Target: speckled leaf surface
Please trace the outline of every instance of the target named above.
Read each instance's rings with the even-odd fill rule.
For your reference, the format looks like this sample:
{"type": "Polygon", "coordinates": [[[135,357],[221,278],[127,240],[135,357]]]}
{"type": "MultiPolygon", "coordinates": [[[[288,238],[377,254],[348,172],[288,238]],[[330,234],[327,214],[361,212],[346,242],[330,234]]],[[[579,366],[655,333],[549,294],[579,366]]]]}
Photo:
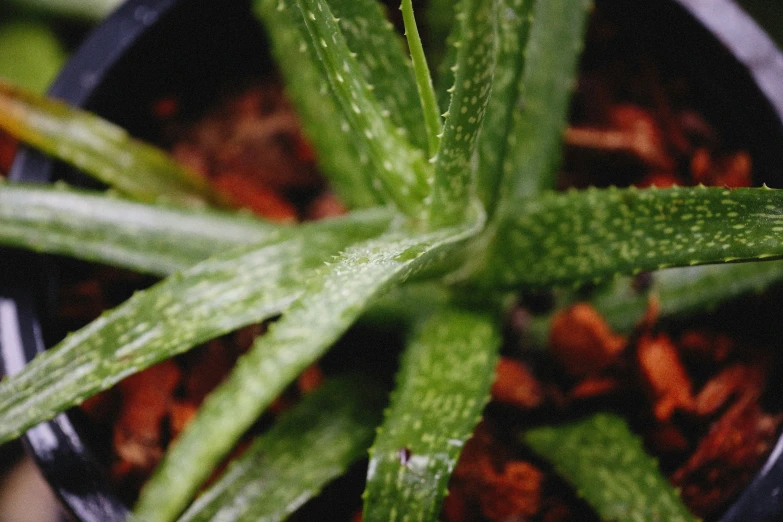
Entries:
{"type": "Polygon", "coordinates": [[[309,236],[325,233],[330,234],[346,225],[350,228],[365,225],[376,226],[385,219],[390,219],[389,212],[383,209],[365,210],[345,217],[321,221],[297,227],[273,225],[243,213],[233,213],[196,209],[171,208],[134,202],[106,196],[102,193],[63,187],[0,183],[0,244],[48,253],[61,254],[84,260],[98,262],[162,276],[191,266],[213,255],[243,246],[269,244],[287,238],[298,237],[306,241],[309,236]]]}
{"type": "Polygon", "coordinates": [[[503,167],[508,146],[515,146],[515,135],[509,133],[513,117],[520,112],[519,102],[522,76],[524,69],[527,43],[533,7],[536,0],[501,0],[498,21],[498,52],[491,95],[488,104],[484,126],[480,135],[478,145],[477,194],[490,213],[494,211],[497,190],[503,176],[503,167]]]}
{"type": "Polygon", "coordinates": [[[277,522],[283,520],[320,491],[330,481],[340,475],[354,462],[365,456],[380,421],[385,398],[384,388],[368,378],[350,377],[338,377],[325,383],[278,419],[268,432],[259,437],[227,470],[217,482],[201,495],[179,520],[179,522],[207,522],[249,520],[256,522],[277,522]]]}
{"type": "Polygon", "coordinates": [[[497,0],[462,0],[457,8],[456,21],[461,24],[453,91],[443,129],[443,134],[438,151],[434,159],[435,173],[429,217],[434,224],[452,223],[462,219],[469,207],[474,188],[473,170],[471,162],[491,91],[496,54],[497,18],[497,0]]]}
{"type": "Polygon", "coordinates": [[[131,138],[124,129],[83,110],[71,107],[59,101],[44,98],[0,82],[0,129],[43,152],[72,165],[130,197],[144,201],[163,201],[186,206],[201,206],[214,198],[205,179],[175,162],[162,150],[131,138]]]}
{"type": "Polygon", "coordinates": [[[480,230],[483,225],[483,216],[464,225],[417,234],[406,231],[394,232],[350,247],[334,261],[307,276],[307,285],[302,294],[283,315],[237,364],[230,376],[204,402],[197,416],[182,433],[142,492],[137,509],[139,519],[145,521],[166,521],[174,519],[187,504],[214,467],[269,404],[296,376],[321,355],[379,295],[434,263],[444,262],[452,252],[480,230]]]}
{"type": "Polygon", "coordinates": [[[144,204],[107,196],[100,192],[49,186],[0,183],[0,243],[41,252],[61,254],[159,275],[164,275],[192,265],[218,252],[245,245],[274,240],[286,229],[243,215],[212,211],[204,209],[191,210],[144,204]]]}
{"type": "Polygon", "coordinates": [[[289,28],[298,32],[296,48],[303,54],[312,53],[317,59],[322,76],[320,84],[328,85],[331,95],[347,125],[341,129],[338,121],[332,131],[350,133],[350,139],[358,143],[358,149],[366,151],[366,163],[363,167],[371,182],[371,186],[387,200],[393,201],[401,210],[411,215],[419,214],[422,200],[428,195],[431,168],[422,151],[409,142],[404,131],[395,125],[375,98],[373,87],[364,77],[356,57],[349,47],[337,20],[325,0],[264,0],[271,5],[261,10],[262,14],[276,8],[279,13],[291,10],[290,19],[297,22],[289,28]]]}
{"type": "Polygon", "coordinates": [[[629,430],[622,418],[612,414],[601,413],[581,421],[559,426],[543,427],[528,431],[524,438],[534,451],[550,461],[559,473],[573,484],[578,484],[577,493],[593,506],[603,520],[645,522],[696,522],[696,518],[687,511],[675,490],[661,474],[655,460],[645,452],[640,439],[629,430]]]}
{"type": "Polygon", "coordinates": [[[663,189],[594,189],[544,194],[528,201],[515,217],[506,217],[498,232],[497,244],[501,245],[480,276],[495,286],[570,284],[604,278],[619,273],[629,274],[671,267],[781,257],[783,253],[783,191],[768,189],[734,189],[695,187],[663,189]]]}
{"type": "MultiPolygon", "coordinates": [[[[313,60],[317,60],[311,49],[301,52],[301,32],[292,29],[284,21],[293,15],[302,16],[289,10],[278,11],[276,1],[258,0],[255,5],[273,39],[278,60],[287,79],[287,89],[292,94],[310,136],[319,152],[319,157],[343,198],[354,206],[368,206],[367,200],[376,201],[362,173],[369,159],[366,145],[347,138],[351,135],[337,129],[349,127],[347,122],[324,90],[328,85],[313,60]],[[311,88],[319,83],[323,86],[322,90],[311,88]]],[[[342,31],[349,49],[360,51],[355,56],[359,70],[373,88],[374,97],[382,107],[382,114],[402,130],[413,145],[426,149],[427,141],[412,70],[399,36],[386,18],[379,3],[374,0],[341,0],[328,3],[342,31]]]]}
{"type": "Polygon", "coordinates": [[[529,37],[525,50],[525,64],[521,83],[509,132],[506,137],[507,152],[502,159],[503,177],[501,192],[501,205],[511,211],[524,203],[524,199],[541,191],[553,188],[556,173],[559,166],[563,130],[565,129],[571,93],[575,87],[575,77],[589,11],[593,3],[589,0],[536,0],[529,37]]]}
{"type": "Polygon", "coordinates": [[[328,3],[345,37],[348,48],[354,51],[359,69],[372,87],[374,97],[386,112],[383,113],[397,126],[405,130],[408,140],[415,146],[423,150],[427,148],[427,139],[411,63],[403,42],[393,25],[388,20],[382,3],[375,0],[329,0],[328,3]]]}
{"type": "Polygon", "coordinates": [[[496,319],[483,313],[447,309],[435,313],[422,324],[406,349],[393,398],[370,454],[363,521],[370,522],[433,521],[437,519],[446,490],[447,483],[464,443],[473,431],[488,400],[501,337],[496,319]]]}
{"type": "Polygon", "coordinates": [[[219,255],[175,274],[149,289],[136,293],[132,298],[66,338],[57,345],[34,359],[21,373],[0,382],[0,441],[10,440],[29,427],[54,415],[119,382],[122,378],[210,339],[251,323],[258,322],[280,313],[303,292],[309,283],[303,274],[306,269],[316,267],[347,244],[382,232],[387,224],[387,219],[374,223],[366,222],[335,235],[315,234],[305,240],[296,238],[259,248],[253,247],[219,255]]]}
{"type": "Polygon", "coordinates": [[[299,13],[289,9],[277,10],[277,0],[254,0],[254,11],[263,24],[272,44],[272,50],[286,83],[286,92],[295,106],[305,132],[317,151],[317,161],[336,194],[352,208],[359,208],[373,206],[381,202],[365,173],[369,159],[364,143],[353,139],[350,132],[344,131],[351,128],[330,96],[327,84],[321,73],[314,52],[307,47],[302,48],[302,33],[297,24],[299,13]]]}
{"type": "Polygon", "coordinates": [[[434,156],[437,152],[442,131],[442,121],[430,70],[417,25],[412,0],[402,0],[401,7],[406,39],[410,53],[420,101],[420,110],[419,117],[423,117],[426,130],[429,154],[434,156]]]}

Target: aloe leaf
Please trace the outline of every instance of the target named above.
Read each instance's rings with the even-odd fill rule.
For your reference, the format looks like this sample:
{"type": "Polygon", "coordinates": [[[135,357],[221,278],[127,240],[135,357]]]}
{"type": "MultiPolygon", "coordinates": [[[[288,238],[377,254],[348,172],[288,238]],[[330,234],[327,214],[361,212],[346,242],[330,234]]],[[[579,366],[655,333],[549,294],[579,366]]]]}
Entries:
{"type": "Polygon", "coordinates": [[[481,313],[449,309],[435,313],[422,324],[406,349],[393,398],[370,454],[363,520],[367,522],[424,521],[437,521],[448,481],[463,445],[473,431],[488,400],[501,338],[496,318],[481,313]]]}
{"type": "Polygon", "coordinates": [[[84,20],[90,22],[98,22],[108,14],[121,3],[121,0],[7,0],[10,4],[37,14],[43,14],[52,16],[84,20]]]}
{"type": "Polygon", "coordinates": [[[483,128],[478,145],[477,194],[489,212],[494,209],[497,193],[505,169],[507,148],[516,146],[517,135],[511,132],[512,121],[520,112],[521,87],[527,49],[526,48],[535,0],[501,0],[498,27],[498,54],[494,77],[494,81],[483,128]]]}
{"type": "Polygon", "coordinates": [[[31,426],[52,416],[119,382],[122,378],[200,343],[238,328],[277,315],[304,292],[309,282],[301,278],[304,269],[322,266],[324,260],[349,243],[376,235],[386,229],[388,218],[340,227],[339,232],[292,238],[261,247],[246,247],[237,252],[223,253],[175,274],[149,289],[136,293],[132,298],[66,338],[53,348],[35,358],[21,373],[0,382],[0,442],[9,440],[31,426]]]}
{"type": "Polygon", "coordinates": [[[503,171],[498,212],[513,211],[524,203],[525,198],[554,187],[555,178],[561,159],[562,134],[566,126],[570,97],[574,88],[578,59],[582,49],[586,23],[592,2],[588,0],[541,0],[534,3],[533,22],[525,51],[525,64],[518,95],[512,103],[516,109],[512,114],[512,120],[502,167],[503,171]]]}
{"type": "Polygon", "coordinates": [[[406,35],[411,54],[422,111],[427,132],[429,151],[432,156],[436,154],[439,146],[442,129],[442,123],[437,101],[435,95],[432,79],[416,22],[411,0],[402,0],[401,8],[404,22],[406,35]]]}
{"type": "Polygon", "coordinates": [[[350,50],[337,20],[324,0],[261,0],[258,11],[263,17],[268,16],[270,22],[280,18],[289,9],[290,31],[297,31],[296,36],[291,41],[302,54],[312,53],[317,59],[322,76],[319,83],[328,85],[332,96],[349,126],[343,129],[333,128],[332,132],[350,133],[350,138],[356,142],[360,150],[365,150],[367,163],[364,167],[371,182],[371,186],[408,215],[418,215],[422,202],[427,195],[431,169],[422,152],[408,141],[404,131],[394,125],[375,97],[372,85],[367,82],[363,75],[355,54],[350,50]]]}
{"type": "Polygon", "coordinates": [[[439,281],[412,282],[405,285],[395,288],[377,300],[360,318],[361,324],[368,325],[381,329],[392,327],[399,328],[405,331],[407,327],[418,322],[421,317],[425,317],[433,311],[446,305],[453,298],[452,291],[439,281]]]}
{"type": "Polygon", "coordinates": [[[428,145],[427,132],[422,117],[416,82],[412,65],[401,38],[387,18],[382,4],[376,0],[329,0],[328,4],[339,23],[345,37],[348,48],[355,51],[357,63],[367,81],[371,85],[374,97],[383,108],[387,117],[396,125],[405,131],[408,139],[413,145],[424,151],[428,145]]]}
{"type": "Polygon", "coordinates": [[[597,293],[591,301],[614,329],[621,332],[630,332],[642,318],[651,298],[655,297],[658,307],[658,316],[664,318],[708,311],[725,302],[743,295],[760,292],[772,285],[783,281],[783,261],[770,261],[763,263],[744,263],[673,268],[654,272],[649,275],[649,286],[643,291],[634,290],[632,282],[628,277],[619,278],[606,289],[597,293]]]}
{"type": "Polygon", "coordinates": [[[508,216],[499,227],[495,250],[477,279],[498,286],[570,284],[596,280],[617,274],[631,274],[671,267],[783,257],[783,191],[763,188],[733,190],[703,187],[660,189],[594,189],[545,194],[529,200],[515,217],[508,216]]]}
{"type": "Polygon", "coordinates": [[[131,138],[125,130],[93,114],[0,82],[0,129],[43,152],[72,165],[130,197],[144,201],[166,201],[180,205],[201,206],[214,198],[205,179],[175,162],[164,151],[131,138]]]}
{"type": "Polygon", "coordinates": [[[656,302],[658,318],[663,319],[674,317],[682,318],[695,313],[708,312],[723,303],[744,295],[761,292],[773,285],[783,282],[783,261],[770,261],[761,263],[743,263],[671,268],[646,274],[645,289],[639,289],[633,278],[625,276],[618,277],[601,285],[587,296],[570,294],[559,299],[557,310],[545,315],[532,317],[526,329],[526,335],[535,347],[544,347],[548,341],[552,317],[559,310],[578,301],[589,302],[616,332],[629,335],[644,317],[652,299],[656,302]]]}
{"type": "Polygon", "coordinates": [[[142,491],[136,510],[139,520],[164,522],[175,518],[186,505],[210,472],[260,414],[296,375],[324,353],[327,349],[379,295],[408,278],[424,267],[440,260],[480,230],[483,218],[461,227],[439,229],[429,233],[394,232],[350,247],[332,263],[308,274],[306,287],[294,303],[237,364],[230,376],[205,400],[198,414],[170,449],[155,474],[142,491]]]}
{"type": "Polygon", "coordinates": [[[178,521],[183,522],[201,522],[225,520],[252,520],[256,522],[280,522],[308,500],[318,494],[325,484],[342,474],[351,464],[363,457],[372,441],[385,399],[384,388],[367,378],[351,377],[338,377],[325,383],[278,419],[268,432],[259,437],[227,470],[221,478],[198,498],[178,521]]]}
{"type": "MultiPolygon", "coordinates": [[[[277,11],[277,3],[260,1],[255,4],[274,42],[279,64],[287,80],[287,88],[298,108],[308,134],[319,152],[319,160],[339,195],[353,207],[373,205],[378,202],[363,171],[369,158],[366,145],[350,139],[351,135],[335,129],[349,125],[326,92],[327,84],[314,60],[319,60],[310,49],[302,53],[300,49],[302,31],[292,30],[291,15],[302,16],[290,10],[277,11]],[[311,86],[319,84],[323,85],[323,93],[311,86]]],[[[339,18],[339,24],[349,48],[361,50],[355,57],[359,68],[367,81],[372,85],[375,98],[383,107],[382,113],[404,131],[411,142],[423,150],[427,145],[426,131],[422,123],[416,87],[410,62],[403,49],[401,40],[385,17],[379,3],[374,0],[342,0],[329,3],[335,17],[339,18]]]]}
{"type": "Polygon", "coordinates": [[[452,97],[446,117],[441,141],[437,154],[433,159],[435,166],[435,174],[429,211],[429,220],[436,225],[455,222],[463,218],[470,205],[474,182],[471,161],[491,90],[496,52],[497,20],[497,5],[496,1],[474,0],[462,0],[457,8],[456,21],[461,25],[454,84],[452,97]]]}
{"type": "Polygon", "coordinates": [[[317,58],[307,47],[301,48],[302,35],[295,25],[299,15],[290,9],[277,10],[277,2],[270,0],[256,0],[255,5],[256,16],[264,22],[266,31],[272,42],[272,51],[286,81],[286,91],[296,108],[304,130],[318,152],[317,159],[319,166],[329,180],[331,189],[351,208],[373,207],[381,202],[365,173],[369,156],[363,142],[352,139],[352,135],[343,129],[351,129],[330,96],[317,64],[317,58]],[[312,88],[318,84],[322,88],[312,88]]]}
{"type": "Polygon", "coordinates": [[[622,418],[612,414],[602,413],[574,423],[559,426],[543,427],[528,431],[524,437],[525,441],[536,452],[551,462],[557,471],[577,489],[577,493],[593,506],[603,520],[654,522],[665,520],[672,522],[696,522],[696,518],[691,515],[683,504],[676,491],[661,474],[655,460],[646,453],[639,438],[630,431],[622,418]]]}
{"type": "Polygon", "coordinates": [[[305,240],[314,235],[331,234],[347,225],[348,228],[364,226],[377,227],[377,223],[390,219],[390,213],[383,209],[358,211],[343,217],[324,220],[294,227],[274,225],[242,213],[232,213],[200,209],[172,208],[129,201],[107,196],[102,193],[64,187],[0,183],[0,244],[48,253],[61,254],[84,260],[98,262],[162,276],[187,268],[213,255],[243,246],[271,244],[287,238],[298,237],[305,240]]]}
{"type": "Polygon", "coordinates": [[[56,36],[47,24],[30,20],[6,22],[0,26],[0,78],[19,85],[36,92],[43,92],[54,78],[64,62],[66,54],[56,36]]]}
{"type": "Polygon", "coordinates": [[[89,261],[99,262],[162,276],[186,268],[219,252],[246,245],[273,241],[285,233],[287,228],[270,224],[246,215],[197,209],[170,208],[124,200],[98,192],[51,186],[0,183],[0,243],[42,252],[61,254],[89,261]]]}

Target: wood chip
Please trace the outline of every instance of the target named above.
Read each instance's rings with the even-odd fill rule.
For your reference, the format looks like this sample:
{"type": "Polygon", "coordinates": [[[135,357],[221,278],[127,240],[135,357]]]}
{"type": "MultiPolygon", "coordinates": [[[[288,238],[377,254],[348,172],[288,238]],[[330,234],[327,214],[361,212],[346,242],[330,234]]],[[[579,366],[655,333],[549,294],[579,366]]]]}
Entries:
{"type": "Polygon", "coordinates": [[[148,470],[155,466],[161,457],[163,450],[163,422],[169,412],[172,394],[180,379],[180,370],[172,360],[167,360],[129,377],[118,384],[122,399],[121,412],[114,426],[114,445],[116,453],[128,466],[128,471],[137,468],[148,470]]]}
{"type": "Polygon", "coordinates": [[[539,511],[541,488],[544,475],[538,468],[527,462],[513,459],[508,449],[502,446],[481,422],[476,429],[472,438],[467,441],[449,485],[450,494],[445,498],[444,509],[445,519],[453,522],[480,519],[501,522],[518,519],[526,519],[539,511]]]}
{"type": "Polygon", "coordinates": [[[554,354],[563,365],[568,373],[574,376],[582,376],[595,373],[609,365],[626,345],[626,338],[614,333],[601,315],[590,305],[583,303],[579,303],[557,313],[552,320],[549,342],[554,354]]]}
{"type": "Polygon", "coordinates": [[[528,366],[520,361],[503,356],[499,361],[496,370],[496,377],[491,389],[492,399],[495,401],[514,405],[524,409],[535,408],[541,404],[543,396],[540,384],[528,366]]]}

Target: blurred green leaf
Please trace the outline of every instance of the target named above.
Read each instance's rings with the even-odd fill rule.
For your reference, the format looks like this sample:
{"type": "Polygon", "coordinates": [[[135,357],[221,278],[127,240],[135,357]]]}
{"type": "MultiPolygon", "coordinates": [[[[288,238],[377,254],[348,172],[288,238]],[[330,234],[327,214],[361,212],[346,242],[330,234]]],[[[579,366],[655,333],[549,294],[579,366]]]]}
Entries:
{"type": "Polygon", "coordinates": [[[631,432],[623,419],[613,414],[600,413],[586,419],[565,425],[540,427],[527,432],[524,438],[534,451],[553,463],[557,471],[577,488],[577,493],[593,506],[603,520],[635,522],[697,522],[682,502],[676,490],[660,472],[656,460],[646,453],[639,438],[631,432]]]}
{"type": "Polygon", "coordinates": [[[222,520],[245,520],[257,522],[276,522],[284,519],[311,498],[318,494],[326,484],[344,472],[353,463],[366,455],[380,418],[385,396],[383,388],[378,382],[362,376],[347,376],[330,380],[308,395],[293,409],[284,413],[267,432],[258,438],[247,451],[233,463],[219,480],[199,497],[180,519],[180,522],[216,522],[222,520]]]}
{"type": "Polygon", "coordinates": [[[0,25],[0,78],[39,93],[43,93],[47,88],[65,61],[66,53],[56,36],[48,25],[40,21],[28,20],[16,20],[0,25]]]}
{"type": "Polygon", "coordinates": [[[12,136],[56,158],[69,163],[130,197],[143,201],[159,201],[184,206],[202,207],[208,202],[218,202],[218,198],[204,177],[178,163],[160,148],[134,139],[122,128],[92,113],[0,81],[0,127],[12,136]]]}
{"type": "Polygon", "coordinates": [[[107,16],[111,11],[121,4],[123,0],[6,0],[10,5],[23,11],[50,17],[66,18],[95,23],[107,16]]]}

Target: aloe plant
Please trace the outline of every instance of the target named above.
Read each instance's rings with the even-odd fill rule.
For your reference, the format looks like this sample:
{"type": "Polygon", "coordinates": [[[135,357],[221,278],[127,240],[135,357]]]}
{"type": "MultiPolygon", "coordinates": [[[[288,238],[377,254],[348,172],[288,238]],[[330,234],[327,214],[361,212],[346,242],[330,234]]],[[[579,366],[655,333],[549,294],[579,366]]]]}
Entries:
{"type": "MultiPolygon", "coordinates": [[[[673,311],[688,310],[782,278],[779,265],[758,262],[783,257],[783,192],[764,188],[596,189],[558,193],[553,190],[566,114],[590,3],[585,0],[465,0],[433,3],[428,18],[453,27],[439,80],[434,81],[418,38],[411,0],[401,2],[412,59],[375,0],[255,0],[254,10],[267,32],[304,125],[320,153],[320,162],[335,191],[353,210],[343,218],[290,227],[268,224],[242,214],[199,207],[211,197],[196,178],[97,117],[8,88],[0,89],[0,125],[12,134],[117,186],[119,191],[144,203],[77,189],[0,184],[0,240],[5,244],[78,257],[156,274],[165,278],[53,347],[20,372],[0,382],[0,441],[7,440],[145,367],[241,326],[277,317],[177,440],[143,491],[135,511],[136,520],[281,519],[364,453],[380,407],[375,400],[357,403],[349,388],[361,385],[374,397],[375,384],[340,378],[282,421],[192,505],[192,498],[244,432],[299,373],[320,357],[356,321],[372,315],[373,306],[399,310],[410,336],[390,404],[371,447],[364,510],[364,521],[436,520],[460,449],[478,421],[489,394],[508,298],[521,287],[566,287],[669,267],[747,261],[708,272],[722,282],[734,276],[744,283],[675,306],[673,311]],[[327,436],[336,449],[321,454],[310,445],[327,436]],[[139,169],[145,172],[143,187],[131,182],[139,169]]],[[[666,513],[684,520],[692,517],[619,418],[600,416],[575,426],[545,428],[529,434],[527,440],[569,478],[601,514],[635,520],[652,520],[666,513]],[[600,466],[603,485],[617,496],[599,494],[584,466],[600,466]],[[629,496],[617,485],[636,480],[645,481],[629,496]]],[[[676,294],[678,282],[663,276],[661,285],[676,294]]],[[[617,309],[617,323],[630,320],[617,309]]]]}

